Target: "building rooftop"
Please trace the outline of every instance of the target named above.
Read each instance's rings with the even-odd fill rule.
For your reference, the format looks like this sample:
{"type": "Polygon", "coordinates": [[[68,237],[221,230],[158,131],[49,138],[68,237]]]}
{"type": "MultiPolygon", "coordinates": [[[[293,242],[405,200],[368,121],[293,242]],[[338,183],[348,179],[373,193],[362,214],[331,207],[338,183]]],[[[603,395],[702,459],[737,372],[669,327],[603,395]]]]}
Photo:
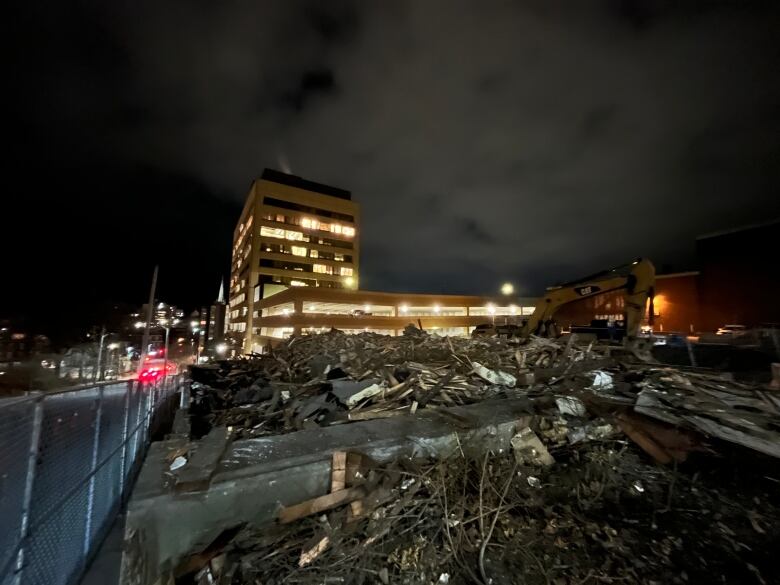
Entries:
{"type": "Polygon", "coordinates": [[[351,200],[351,192],[346,190],[310,181],[297,176],[266,168],[261,175],[261,179],[280,184],[347,200],[351,200]]]}

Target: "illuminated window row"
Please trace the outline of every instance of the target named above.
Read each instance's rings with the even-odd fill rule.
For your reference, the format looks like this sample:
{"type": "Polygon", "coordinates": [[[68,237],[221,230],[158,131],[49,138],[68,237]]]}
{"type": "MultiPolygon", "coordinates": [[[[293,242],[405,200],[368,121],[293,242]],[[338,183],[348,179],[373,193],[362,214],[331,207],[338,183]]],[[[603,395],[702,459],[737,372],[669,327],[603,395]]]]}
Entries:
{"type": "Polygon", "coordinates": [[[262,225],[260,236],[281,239],[286,239],[292,241],[300,241],[328,246],[341,247],[351,249],[353,246],[352,242],[344,240],[336,240],[325,238],[320,238],[316,236],[311,236],[295,230],[287,230],[280,228],[273,228],[262,225]]]}
{"type": "Polygon", "coordinates": [[[317,264],[313,264],[313,272],[317,273],[330,274],[334,274],[344,276],[353,276],[353,268],[349,267],[333,267],[329,265],[317,264]]]}
{"type": "MultiPolygon", "coordinates": [[[[310,314],[327,314],[387,316],[394,316],[395,306],[373,306],[367,303],[362,305],[356,304],[320,302],[306,302],[303,306],[303,312],[310,314]]],[[[397,307],[398,316],[420,317],[425,316],[447,317],[462,316],[467,316],[467,307],[444,307],[437,305],[422,307],[403,304],[397,307]]],[[[468,316],[494,316],[529,315],[533,313],[535,307],[518,307],[514,306],[506,307],[496,307],[490,305],[477,307],[469,307],[468,316]]],[[[315,272],[320,272],[323,267],[315,264],[315,272]]],[[[285,306],[287,311],[282,314],[290,314],[292,310],[290,306],[285,306]]]]}
{"type": "Polygon", "coordinates": [[[356,231],[354,227],[335,223],[330,223],[322,222],[315,218],[310,218],[306,217],[302,218],[291,217],[280,214],[266,214],[262,216],[264,220],[280,223],[299,226],[306,229],[324,231],[351,238],[355,236],[356,231]]]}
{"type": "Polygon", "coordinates": [[[314,273],[332,275],[339,275],[347,277],[352,277],[354,273],[354,269],[350,267],[335,267],[318,263],[310,264],[285,260],[275,260],[264,258],[259,261],[259,267],[280,269],[281,270],[291,270],[309,273],[314,273]]]}
{"type": "Polygon", "coordinates": [[[301,257],[306,257],[343,262],[352,262],[352,256],[341,253],[325,252],[303,246],[288,245],[284,244],[262,243],[260,251],[283,254],[289,254],[301,257]]]}

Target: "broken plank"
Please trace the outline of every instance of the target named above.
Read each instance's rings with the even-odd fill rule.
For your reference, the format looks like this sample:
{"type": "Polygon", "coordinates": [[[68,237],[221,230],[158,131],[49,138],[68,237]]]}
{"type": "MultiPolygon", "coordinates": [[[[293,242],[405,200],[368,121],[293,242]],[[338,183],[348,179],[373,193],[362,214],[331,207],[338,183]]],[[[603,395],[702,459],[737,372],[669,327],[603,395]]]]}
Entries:
{"type": "Polygon", "coordinates": [[[286,524],[297,520],[323,511],[328,510],[364,497],[366,493],[364,488],[360,487],[352,487],[334,492],[291,506],[282,508],[279,513],[278,519],[281,524],[286,524]]]}

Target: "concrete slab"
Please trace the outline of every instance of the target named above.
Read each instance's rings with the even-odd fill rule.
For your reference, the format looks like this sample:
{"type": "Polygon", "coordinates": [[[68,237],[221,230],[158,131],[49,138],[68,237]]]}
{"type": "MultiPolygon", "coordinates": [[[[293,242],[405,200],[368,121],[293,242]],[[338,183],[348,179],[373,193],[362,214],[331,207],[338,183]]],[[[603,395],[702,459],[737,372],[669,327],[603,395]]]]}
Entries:
{"type": "Polygon", "coordinates": [[[226,529],[244,522],[262,526],[275,520],[280,508],[329,493],[332,454],[337,451],[359,451],[381,464],[403,457],[446,458],[462,450],[468,455],[478,455],[487,451],[508,450],[513,436],[531,421],[528,399],[488,400],[474,405],[446,409],[447,413],[424,409],[416,414],[299,431],[285,435],[238,441],[229,446],[219,462],[208,487],[200,492],[175,493],[166,457],[171,450],[181,446],[181,440],[152,444],[128,506],[121,582],[125,585],[150,585],[175,567],[187,553],[205,547],[226,529]]]}

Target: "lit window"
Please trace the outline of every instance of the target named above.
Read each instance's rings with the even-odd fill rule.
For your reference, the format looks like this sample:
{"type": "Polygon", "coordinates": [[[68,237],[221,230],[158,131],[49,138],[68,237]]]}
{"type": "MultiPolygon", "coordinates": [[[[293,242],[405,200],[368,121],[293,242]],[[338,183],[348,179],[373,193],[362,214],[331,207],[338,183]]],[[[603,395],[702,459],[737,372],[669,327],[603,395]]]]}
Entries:
{"type": "Polygon", "coordinates": [[[342,254],[336,253],[334,256],[334,257],[336,261],[344,261],[344,255],[342,254]]]}
{"type": "Polygon", "coordinates": [[[300,256],[305,257],[307,254],[307,248],[298,246],[292,246],[292,254],[296,256],[300,256]]]}
{"type": "Polygon", "coordinates": [[[308,286],[305,282],[297,280],[291,280],[290,285],[294,287],[303,287],[308,286]]]}
{"type": "Polygon", "coordinates": [[[276,219],[277,222],[284,223],[285,221],[285,216],[280,214],[277,214],[275,219],[276,219]]]}
{"type": "Polygon", "coordinates": [[[289,230],[284,232],[285,236],[284,236],[286,239],[295,241],[296,240],[302,240],[303,236],[304,235],[300,232],[294,231],[289,231],[289,230]]]}
{"type": "Polygon", "coordinates": [[[331,231],[330,228],[331,227],[329,224],[321,223],[319,225],[319,229],[323,231],[331,231]]]}
{"type": "Polygon", "coordinates": [[[309,218],[302,218],[301,221],[301,226],[305,228],[310,229],[312,226],[312,220],[309,218]]]}
{"type": "Polygon", "coordinates": [[[352,276],[353,274],[353,269],[348,267],[341,267],[340,269],[342,277],[343,276],[352,276]]]}
{"type": "Polygon", "coordinates": [[[339,224],[332,224],[331,229],[332,232],[337,234],[341,234],[342,232],[342,226],[339,224]]]}
{"type": "MultiPolygon", "coordinates": [[[[260,233],[261,237],[268,237],[279,238],[283,239],[285,236],[285,231],[281,229],[275,228],[270,228],[262,225],[260,233]]],[[[292,239],[291,237],[287,239],[292,239]]]]}
{"type": "Polygon", "coordinates": [[[318,252],[316,249],[312,249],[310,252],[310,257],[313,258],[318,258],[318,252]]]}
{"type": "Polygon", "coordinates": [[[343,235],[347,236],[348,237],[353,237],[355,234],[355,229],[352,227],[344,226],[342,230],[343,235]]]}
{"type": "Polygon", "coordinates": [[[327,266],[320,264],[314,264],[313,267],[313,271],[316,273],[326,273],[328,268],[327,266]]]}

